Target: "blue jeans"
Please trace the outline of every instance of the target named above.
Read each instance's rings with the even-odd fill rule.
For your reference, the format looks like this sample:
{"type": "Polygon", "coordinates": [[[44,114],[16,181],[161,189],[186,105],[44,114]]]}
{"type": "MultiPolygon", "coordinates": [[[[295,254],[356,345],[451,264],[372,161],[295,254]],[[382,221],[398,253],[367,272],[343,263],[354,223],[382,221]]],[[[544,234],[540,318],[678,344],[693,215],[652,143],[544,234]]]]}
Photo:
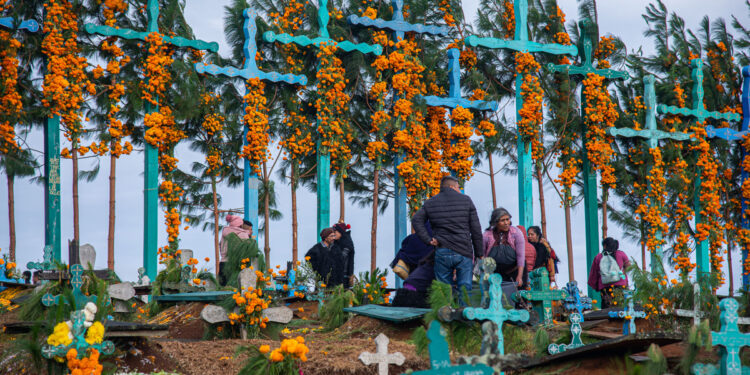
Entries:
{"type": "MultiPolygon", "coordinates": [[[[438,248],[436,251],[434,268],[436,279],[439,281],[453,286],[454,291],[461,291],[463,287],[468,293],[472,288],[472,269],[473,263],[472,259],[459,254],[452,250],[447,248],[438,248]],[[456,281],[453,280],[453,271],[456,270],[456,281]]],[[[463,299],[459,297],[459,302],[463,299]]]]}

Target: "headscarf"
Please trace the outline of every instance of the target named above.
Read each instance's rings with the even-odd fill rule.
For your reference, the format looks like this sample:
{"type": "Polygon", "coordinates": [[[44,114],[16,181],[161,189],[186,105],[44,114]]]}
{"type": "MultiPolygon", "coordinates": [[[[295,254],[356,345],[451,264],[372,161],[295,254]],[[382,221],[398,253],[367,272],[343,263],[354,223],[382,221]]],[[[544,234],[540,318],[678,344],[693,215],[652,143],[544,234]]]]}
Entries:
{"type": "Polygon", "coordinates": [[[237,216],[229,214],[231,215],[227,215],[226,219],[228,226],[224,227],[222,231],[222,238],[232,233],[236,233],[239,238],[244,239],[248,239],[251,233],[247,230],[242,228],[243,221],[242,217],[237,216]]]}

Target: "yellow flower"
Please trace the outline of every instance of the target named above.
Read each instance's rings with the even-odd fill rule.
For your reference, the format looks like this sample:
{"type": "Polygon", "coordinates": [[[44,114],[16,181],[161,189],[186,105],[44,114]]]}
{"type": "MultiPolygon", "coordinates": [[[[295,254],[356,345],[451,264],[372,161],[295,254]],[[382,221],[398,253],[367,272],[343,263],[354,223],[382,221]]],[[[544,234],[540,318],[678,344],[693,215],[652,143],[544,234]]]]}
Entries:
{"type": "Polygon", "coordinates": [[[103,340],[105,329],[102,323],[97,321],[93,323],[91,327],[88,328],[85,339],[88,344],[91,345],[101,343],[103,340]]]}

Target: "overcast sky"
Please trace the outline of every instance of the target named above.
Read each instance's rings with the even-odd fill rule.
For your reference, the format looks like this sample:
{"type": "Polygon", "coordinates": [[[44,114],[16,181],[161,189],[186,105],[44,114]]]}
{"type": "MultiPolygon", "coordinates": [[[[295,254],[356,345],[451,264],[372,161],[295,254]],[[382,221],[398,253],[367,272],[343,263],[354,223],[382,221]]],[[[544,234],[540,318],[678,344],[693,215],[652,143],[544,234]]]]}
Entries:
{"type": "MultiPolygon", "coordinates": [[[[137,152],[119,159],[117,169],[116,272],[125,280],[137,279],[136,270],[142,265],[143,217],[143,153],[137,152]]],[[[44,191],[42,186],[33,184],[28,180],[17,180],[15,185],[16,201],[16,223],[18,263],[23,269],[28,261],[41,259],[44,242],[44,191]]],[[[108,183],[109,165],[108,158],[102,158],[100,175],[93,183],[80,182],[81,242],[93,244],[99,255],[96,262],[97,268],[106,268],[108,183]]],[[[646,26],[641,16],[649,0],[599,0],[600,33],[621,36],[629,52],[642,47],[646,55],[654,50],[651,41],[642,37],[646,26]]],[[[219,42],[221,55],[228,56],[230,51],[223,34],[224,7],[230,0],[187,0],[186,18],[199,39],[219,42]]],[[[681,15],[689,28],[696,28],[703,16],[730,19],[731,15],[738,17],[746,26],[750,26],[747,8],[742,0],[665,0],[668,9],[681,15]]],[[[291,259],[291,209],[289,185],[284,181],[276,184],[280,209],[285,218],[271,226],[271,264],[279,264],[291,259]]],[[[554,189],[547,185],[546,192],[549,240],[562,259],[558,284],[562,286],[568,281],[563,212],[554,189]]],[[[346,207],[347,221],[351,223],[356,252],[355,272],[369,270],[371,208],[346,207]]],[[[298,190],[300,254],[304,253],[317,240],[315,214],[315,195],[303,189],[298,190]]],[[[583,209],[581,205],[573,211],[573,235],[575,276],[583,285],[587,274],[585,252],[583,209]]],[[[378,266],[386,269],[394,254],[392,204],[388,209],[378,220],[378,266]]],[[[478,210],[481,221],[485,226],[492,208],[489,178],[478,173],[466,184],[466,193],[471,196],[478,210]]],[[[72,237],[71,161],[63,159],[61,163],[62,229],[63,245],[72,237]]],[[[214,257],[212,233],[191,229],[181,234],[181,248],[194,249],[196,258],[214,257]]],[[[499,203],[517,217],[517,182],[515,176],[497,176],[496,181],[499,203]]],[[[6,253],[9,241],[7,204],[0,204],[0,254],[6,253]]],[[[242,207],[242,190],[220,187],[224,205],[222,209],[242,207]]],[[[189,162],[203,158],[181,145],[176,152],[182,168],[189,169],[189,162]]],[[[557,0],[569,20],[578,19],[576,0],[557,0]]],[[[622,250],[640,262],[640,245],[620,240],[622,250]]],[[[29,136],[28,143],[35,150],[43,150],[42,132],[38,131],[29,136]]],[[[479,1],[463,1],[466,14],[475,17],[479,1]]],[[[159,247],[167,243],[160,209],[159,214],[159,247]]],[[[339,199],[331,199],[331,220],[338,218],[339,199]]],[[[534,190],[534,218],[539,221],[539,207],[535,181],[534,190]]],[[[4,181],[0,186],[0,201],[7,202],[7,187],[4,181]]],[[[89,169],[98,162],[94,159],[83,159],[81,169],[89,169]]],[[[619,237],[621,232],[616,226],[610,225],[610,236],[619,237]]],[[[735,252],[735,274],[739,273],[738,256],[735,252]]],[[[332,188],[333,198],[339,193],[332,188]]],[[[63,261],[68,257],[64,248],[63,261]]]]}

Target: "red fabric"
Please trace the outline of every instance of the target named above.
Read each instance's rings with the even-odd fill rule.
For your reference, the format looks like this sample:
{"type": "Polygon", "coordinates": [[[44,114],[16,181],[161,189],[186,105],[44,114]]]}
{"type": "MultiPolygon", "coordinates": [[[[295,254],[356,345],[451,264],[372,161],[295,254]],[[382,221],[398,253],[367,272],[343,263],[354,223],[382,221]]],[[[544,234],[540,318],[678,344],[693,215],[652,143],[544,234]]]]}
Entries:
{"type": "MultiPolygon", "coordinates": [[[[602,258],[602,253],[598,253],[594,259],[592,265],[588,279],[588,285],[598,291],[610,286],[620,286],[627,287],[628,283],[627,274],[625,274],[625,278],[617,282],[609,284],[602,284],[599,269],[599,265],[602,258]]],[[[627,255],[623,251],[617,250],[614,255],[618,265],[623,272],[626,267],[630,265],[627,255]]]]}

